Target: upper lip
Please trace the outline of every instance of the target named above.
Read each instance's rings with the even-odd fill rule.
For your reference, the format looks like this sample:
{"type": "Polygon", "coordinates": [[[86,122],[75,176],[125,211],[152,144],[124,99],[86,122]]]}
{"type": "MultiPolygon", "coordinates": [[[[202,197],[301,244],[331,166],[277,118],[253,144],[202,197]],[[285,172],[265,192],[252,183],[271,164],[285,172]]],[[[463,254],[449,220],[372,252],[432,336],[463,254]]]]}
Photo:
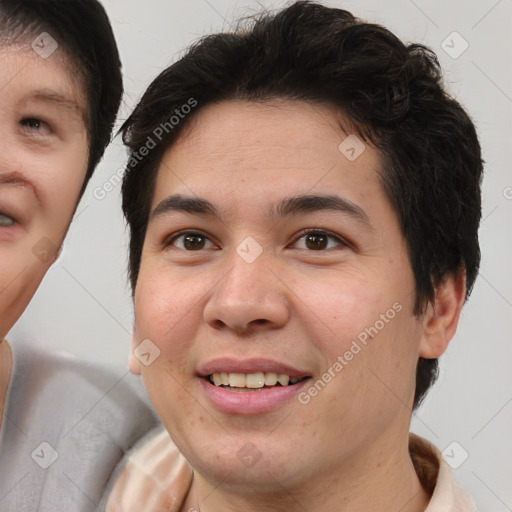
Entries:
{"type": "Polygon", "coordinates": [[[236,359],[235,358],[217,358],[199,365],[198,373],[201,377],[205,377],[214,373],[240,373],[244,374],[259,373],[271,373],[284,374],[296,378],[302,378],[310,375],[308,372],[278,361],[264,358],[236,359]]]}

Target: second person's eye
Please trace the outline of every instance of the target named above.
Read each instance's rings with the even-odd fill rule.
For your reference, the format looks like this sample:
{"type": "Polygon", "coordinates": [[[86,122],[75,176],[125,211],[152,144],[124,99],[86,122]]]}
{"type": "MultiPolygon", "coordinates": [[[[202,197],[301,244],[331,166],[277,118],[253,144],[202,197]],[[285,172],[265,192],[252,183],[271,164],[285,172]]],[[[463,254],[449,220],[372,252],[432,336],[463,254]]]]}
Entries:
{"type": "Polygon", "coordinates": [[[214,247],[213,243],[209,240],[207,236],[203,234],[194,232],[183,232],[173,236],[167,243],[166,241],[166,246],[172,245],[172,246],[188,251],[196,251],[204,249],[212,248],[214,247]]]}
{"type": "Polygon", "coordinates": [[[301,237],[294,242],[294,244],[297,248],[315,251],[321,251],[339,246],[345,247],[347,244],[337,236],[321,230],[309,230],[311,231],[303,232],[301,237]]]}

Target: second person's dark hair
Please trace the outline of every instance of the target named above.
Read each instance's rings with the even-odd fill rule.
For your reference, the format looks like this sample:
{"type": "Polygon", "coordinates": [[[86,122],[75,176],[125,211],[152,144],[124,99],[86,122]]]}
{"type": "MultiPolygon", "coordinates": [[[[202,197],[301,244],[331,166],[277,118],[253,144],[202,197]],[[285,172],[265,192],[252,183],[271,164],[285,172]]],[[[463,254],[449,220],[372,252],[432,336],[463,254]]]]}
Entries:
{"type": "MultiPolygon", "coordinates": [[[[482,169],[480,148],[474,125],[464,109],[443,88],[440,68],[435,54],[423,46],[415,44],[406,45],[385,28],[356,19],[349,12],[299,0],[275,15],[263,14],[248,27],[233,32],[208,36],[192,47],[185,56],[160,74],[150,86],[124,127],[123,138],[131,153],[123,185],[123,209],[131,230],[130,253],[130,280],[135,290],[156,175],[163,152],[172,145],[189,120],[208,104],[225,100],[265,101],[280,98],[326,104],[345,112],[342,121],[363,139],[377,147],[382,157],[381,182],[398,218],[408,249],[416,286],[414,314],[419,315],[435,296],[435,287],[449,276],[465,272],[468,296],[478,273],[480,258],[478,231],[481,214],[480,188],[482,169]],[[199,104],[189,116],[164,130],[154,131],[192,99],[199,104]],[[138,152],[151,138],[157,146],[142,157],[138,152]]],[[[414,406],[418,405],[437,375],[437,360],[419,358],[414,406]]]]}

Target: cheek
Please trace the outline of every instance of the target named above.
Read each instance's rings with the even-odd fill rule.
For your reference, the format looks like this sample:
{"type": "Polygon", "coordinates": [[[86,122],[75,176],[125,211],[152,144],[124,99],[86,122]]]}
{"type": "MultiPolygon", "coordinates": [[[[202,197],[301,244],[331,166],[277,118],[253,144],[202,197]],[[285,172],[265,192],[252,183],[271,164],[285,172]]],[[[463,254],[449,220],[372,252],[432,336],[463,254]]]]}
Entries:
{"type": "Polygon", "coordinates": [[[68,144],[62,151],[57,152],[46,160],[41,161],[35,166],[41,179],[39,185],[42,191],[42,199],[45,211],[43,216],[36,220],[38,230],[46,232],[42,236],[46,236],[59,246],[63,239],[78,203],[79,195],[85,179],[87,169],[89,154],[88,142],[85,134],[77,134],[73,141],[68,144]]]}
{"type": "Polygon", "coordinates": [[[45,247],[35,245],[32,238],[27,237],[15,245],[8,246],[1,248],[0,287],[0,337],[4,337],[21,315],[36,291],[50,265],[51,260],[46,259],[50,253],[45,252],[45,247]],[[33,250],[39,246],[39,250],[33,250]]]}
{"type": "Polygon", "coordinates": [[[390,387],[394,385],[400,388],[401,384],[410,381],[415,381],[416,367],[419,357],[419,344],[422,332],[421,321],[412,314],[412,305],[408,305],[408,308],[404,307],[400,313],[386,325],[381,335],[382,339],[379,344],[377,357],[375,359],[373,368],[379,371],[379,375],[389,383],[390,387]]]}
{"type": "Polygon", "coordinates": [[[330,354],[331,358],[343,353],[353,340],[367,327],[375,322],[382,307],[382,297],[375,293],[374,287],[370,286],[368,278],[360,273],[348,271],[340,272],[331,272],[313,279],[309,276],[298,277],[292,286],[296,298],[294,308],[299,312],[302,319],[302,325],[307,329],[314,329],[316,333],[310,332],[311,339],[322,346],[322,351],[330,354]]]}
{"type": "MultiPolygon", "coordinates": [[[[418,360],[419,324],[410,311],[403,307],[398,313],[393,309],[383,309],[359,334],[351,343],[351,348],[345,352],[344,357],[348,362],[343,371],[344,382],[340,381],[341,385],[361,399],[360,403],[373,414],[381,416],[392,415],[404,408],[404,404],[412,405],[415,383],[416,366],[418,360]]],[[[356,405],[357,413],[365,416],[366,412],[356,405]]]]}
{"type": "Polygon", "coordinates": [[[330,371],[335,377],[325,374],[325,378],[336,382],[331,388],[333,404],[343,395],[364,397],[378,403],[387,393],[394,401],[393,393],[405,399],[414,380],[420,334],[418,321],[412,314],[411,298],[403,284],[345,271],[342,275],[330,275],[324,279],[296,281],[293,288],[298,299],[294,307],[301,317],[301,324],[307,333],[307,338],[312,342],[324,361],[324,372],[330,371]]]}
{"type": "Polygon", "coordinates": [[[166,271],[165,266],[143,255],[135,292],[135,301],[136,325],[139,341],[148,338],[157,345],[163,355],[171,360],[173,366],[184,364],[187,360],[187,351],[202,318],[200,299],[206,291],[199,282],[189,280],[182,282],[176,274],[170,275],[166,271]]]}
{"type": "Polygon", "coordinates": [[[156,411],[168,430],[178,439],[180,426],[186,418],[195,417],[195,401],[190,401],[190,391],[187,387],[191,372],[190,352],[197,328],[201,319],[197,302],[202,293],[178,282],[175,277],[166,276],[165,270],[143,257],[138,277],[135,293],[135,319],[138,344],[147,338],[159,348],[160,354],[150,366],[141,365],[141,372],[145,387],[156,411]]]}

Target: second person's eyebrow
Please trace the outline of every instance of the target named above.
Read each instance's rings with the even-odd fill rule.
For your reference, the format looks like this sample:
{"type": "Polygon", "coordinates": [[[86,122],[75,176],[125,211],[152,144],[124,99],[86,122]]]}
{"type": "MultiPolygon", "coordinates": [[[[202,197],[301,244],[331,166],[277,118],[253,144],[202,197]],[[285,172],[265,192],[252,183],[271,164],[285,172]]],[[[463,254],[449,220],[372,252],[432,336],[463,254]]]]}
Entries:
{"type": "Polygon", "coordinates": [[[216,209],[212,203],[205,199],[193,197],[189,197],[179,194],[174,194],[161,201],[152,212],[150,218],[152,220],[173,211],[181,212],[199,215],[210,215],[219,217],[216,209]]]}
{"type": "Polygon", "coordinates": [[[344,214],[365,225],[370,228],[372,227],[369,219],[364,210],[354,203],[345,198],[335,195],[312,195],[301,195],[295,196],[285,199],[271,209],[270,216],[276,220],[280,220],[285,217],[302,213],[306,213],[320,211],[336,211],[344,214]]]}
{"type": "MultiPolygon", "coordinates": [[[[280,220],[286,217],[308,212],[325,211],[338,211],[371,228],[371,224],[367,215],[359,206],[349,200],[336,195],[312,195],[308,194],[290,197],[285,199],[270,209],[269,217],[275,220],[280,220]]],[[[152,212],[150,218],[152,220],[173,211],[187,213],[197,215],[207,215],[222,218],[217,209],[210,201],[203,198],[191,197],[179,194],[175,194],[166,198],[159,203],[152,212]]]]}

